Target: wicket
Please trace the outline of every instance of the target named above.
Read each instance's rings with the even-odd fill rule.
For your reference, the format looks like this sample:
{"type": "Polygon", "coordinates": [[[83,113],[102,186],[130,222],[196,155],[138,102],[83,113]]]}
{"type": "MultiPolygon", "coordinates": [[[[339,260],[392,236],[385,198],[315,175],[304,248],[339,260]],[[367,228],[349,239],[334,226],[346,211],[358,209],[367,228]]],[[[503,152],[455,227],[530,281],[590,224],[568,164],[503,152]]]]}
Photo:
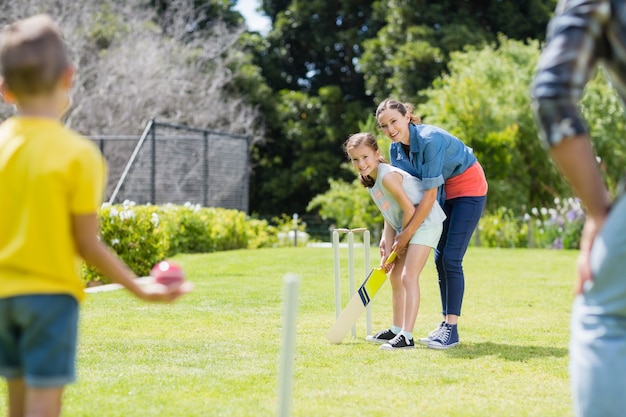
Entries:
{"type": "MultiPolygon", "coordinates": [[[[332,242],[334,257],[334,279],[335,307],[336,317],[339,317],[342,310],[340,278],[341,274],[340,265],[340,254],[339,237],[340,233],[347,233],[348,241],[348,266],[349,288],[350,295],[355,294],[354,271],[354,233],[363,233],[364,261],[364,272],[363,279],[369,275],[371,269],[370,260],[370,232],[365,228],[346,229],[346,228],[333,229],[332,236],[332,242]]],[[[372,320],[371,305],[366,306],[366,335],[371,334],[372,320]]],[[[356,338],[356,325],[351,328],[352,337],[356,338]]]]}

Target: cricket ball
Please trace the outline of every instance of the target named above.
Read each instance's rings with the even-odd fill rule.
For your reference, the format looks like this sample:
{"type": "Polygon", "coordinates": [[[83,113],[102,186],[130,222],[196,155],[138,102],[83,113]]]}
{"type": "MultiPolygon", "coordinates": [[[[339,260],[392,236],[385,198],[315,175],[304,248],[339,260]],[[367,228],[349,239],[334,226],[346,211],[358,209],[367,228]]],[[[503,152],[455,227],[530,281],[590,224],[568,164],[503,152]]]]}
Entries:
{"type": "Polygon", "coordinates": [[[179,284],[184,281],[184,273],[179,265],[170,261],[161,261],[152,268],[150,274],[155,280],[155,282],[164,285],[170,285],[179,284]]]}

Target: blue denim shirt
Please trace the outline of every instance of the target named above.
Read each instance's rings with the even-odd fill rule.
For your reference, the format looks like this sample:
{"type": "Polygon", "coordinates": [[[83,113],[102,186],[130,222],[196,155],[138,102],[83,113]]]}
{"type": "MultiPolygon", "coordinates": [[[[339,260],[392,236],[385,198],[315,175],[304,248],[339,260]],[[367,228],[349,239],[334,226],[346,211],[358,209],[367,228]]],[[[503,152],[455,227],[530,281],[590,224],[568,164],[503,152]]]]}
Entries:
{"type": "Polygon", "coordinates": [[[422,124],[418,125],[410,124],[410,152],[407,156],[400,142],[390,144],[390,165],[403,169],[422,181],[423,186],[426,190],[439,187],[438,198],[441,205],[445,200],[445,194],[442,186],[447,179],[458,175],[462,173],[477,161],[472,149],[465,145],[462,141],[443,129],[430,125],[422,124]]]}

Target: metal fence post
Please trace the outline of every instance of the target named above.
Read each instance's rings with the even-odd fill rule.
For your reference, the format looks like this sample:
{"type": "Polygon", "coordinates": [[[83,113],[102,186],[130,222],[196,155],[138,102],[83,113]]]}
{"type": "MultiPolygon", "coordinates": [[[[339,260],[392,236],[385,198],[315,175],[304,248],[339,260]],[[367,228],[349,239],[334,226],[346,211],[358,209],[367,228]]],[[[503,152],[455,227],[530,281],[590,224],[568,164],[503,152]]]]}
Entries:
{"type": "Polygon", "coordinates": [[[209,151],[209,139],[208,132],[204,131],[203,134],[203,167],[203,206],[208,207],[209,185],[209,155],[208,157],[209,151]]]}
{"type": "Polygon", "coordinates": [[[151,199],[150,203],[156,204],[156,123],[152,124],[151,137],[152,147],[151,154],[151,199]]]}

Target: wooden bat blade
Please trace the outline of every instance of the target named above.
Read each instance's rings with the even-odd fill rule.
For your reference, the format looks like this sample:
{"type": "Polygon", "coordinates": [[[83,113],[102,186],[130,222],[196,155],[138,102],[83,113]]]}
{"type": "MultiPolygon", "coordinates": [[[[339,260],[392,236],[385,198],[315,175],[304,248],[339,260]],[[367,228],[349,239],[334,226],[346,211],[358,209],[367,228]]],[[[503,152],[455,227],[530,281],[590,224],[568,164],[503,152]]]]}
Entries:
{"type": "Polygon", "coordinates": [[[340,343],[343,339],[349,330],[356,322],[367,306],[371,301],[387,278],[384,269],[373,269],[361,286],[341,313],[334,324],[329,330],[326,335],[329,340],[333,343],[340,343]]]}

